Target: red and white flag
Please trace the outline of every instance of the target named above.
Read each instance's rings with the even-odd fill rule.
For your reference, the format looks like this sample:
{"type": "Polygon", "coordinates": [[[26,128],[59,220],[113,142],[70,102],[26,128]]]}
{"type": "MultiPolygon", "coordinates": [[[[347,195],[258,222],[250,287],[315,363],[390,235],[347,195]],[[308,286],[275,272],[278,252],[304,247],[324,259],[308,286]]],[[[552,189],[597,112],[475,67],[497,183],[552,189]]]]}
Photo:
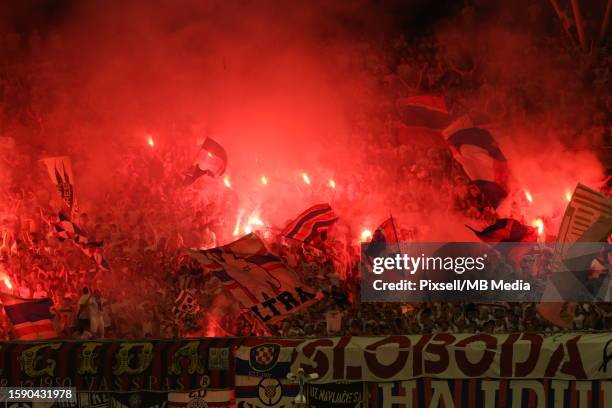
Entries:
{"type": "Polygon", "coordinates": [[[58,337],[52,322],[53,317],[50,310],[54,303],[49,298],[37,299],[26,299],[7,294],[0,293],[0,301],[13,327],[17,340],[40,340],[53,339],[58,337]]]}

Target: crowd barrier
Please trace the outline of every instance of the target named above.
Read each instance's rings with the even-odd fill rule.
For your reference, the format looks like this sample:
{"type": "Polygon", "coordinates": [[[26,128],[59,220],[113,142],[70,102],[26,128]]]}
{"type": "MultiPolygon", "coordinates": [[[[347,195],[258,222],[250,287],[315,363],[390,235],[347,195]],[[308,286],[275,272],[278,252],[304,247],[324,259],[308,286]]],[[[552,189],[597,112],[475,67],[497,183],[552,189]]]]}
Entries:
{"type": "MultiPolygon", "coordinates": [[[[0,387],[74,387],[79,391],[75,401],[45,405],[58,407],[125,408],[194,408],[217,407],[261,408],[294,406],[297,397],[303,393],[310,407],[516,407],[612,407],[612,333],[569,333],[550,335],[525,333],[509,334],[441,334],[374,337],[341,337],[294,339],[278,338],[212,338],[169,340],[130,340],[11,342],[0,343],[0,387]],[[307,384],[301,385],[287,376],[301,373],[307,384]]],[[[16,408],[29,405],[21,402],[16,408]]]]}

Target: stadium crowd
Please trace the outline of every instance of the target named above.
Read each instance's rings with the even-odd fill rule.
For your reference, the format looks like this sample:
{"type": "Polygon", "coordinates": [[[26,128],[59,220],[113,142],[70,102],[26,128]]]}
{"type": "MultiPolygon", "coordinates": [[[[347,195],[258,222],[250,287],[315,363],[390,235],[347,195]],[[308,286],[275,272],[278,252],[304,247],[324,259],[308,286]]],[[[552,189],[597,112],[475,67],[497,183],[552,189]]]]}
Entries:
{"type": "MultiPolygon", "coordinates": [[[[333,238],[313,249],[287,244],[282,239],[266,238],[271,249],[286,258],[307,284],[322,291],[324,298],[314,306],[264,330],[226,304],[219,305],[212,300],[223,291],[186,252],[185,248],[208,248],[231,241],[226,228],[237,211],[236,199],[222,187],[205,196],[196,185],[184,189],[179,180],[190,153],[170,146],[163,154],[137,149],[126,151],[117,174],[122,186],[93,203],[82,203],[76,222],[92,240],[104,242],[104,255],[112,267],[109,272],[100,268],[70,242],[57,240],[51,226],[58,212],[45,173],[32,171],[38,158],[10,138],[2,137],[0,157],[13,176],[3,175],[0,263],[0,290],[25,298],[52,298],[56,329],[63,338],[170,338],[193,335],[246,335],[263,334],[288,336],[373,335],[451,332],[552,332],[563,330],[540,316],[534,303],[508,304],[438,303],[427,304],[361,303],[359,297],[359,243],[333,238]],[[196,318],[177,319],[171,308],[181,289],[191,289],[202,307],[196,318]]],[[[441,50],[432,37],[414,45],[400,37],[386,48],[368,48],[365,63],[379,80],[381,89],[388,94],[389,106],[381,107],[377,117],[356,117],[354,130],[362,135],[369,149],[362,170],[344,183],[357,201],[377,192],[378,180],[400,179],[407,187],[387,199],[390,207],[422,214],[430,205],[433,192],[439,197],[438,208],[489,224],[495,220],[495,212],[476,187],[470,183],[444,146],[397,142],[405,131],[398,124],[397,99],[418,92],[441,92],[456,103],[454,109],[471,110],[468,101],[476,91],[480,93],[479,103],[500,121],[517,115],[508,108],[527,108],[519,103],[497,104],[504,93],[479,82],[477,62],[463,59],[441,50]],[[415,72],[420,72],[418,83],[410,84],[415,72]],[[399,60],[390,65],[390,55],[399,60]]],[[[612,330],[612,308],[610,303],[578,304],[569,319],[573,330],[612,330]]],[[[398,228],[399,241],[417,241],[428,225],[414,225],[398,228]]],[[[13,334],[3,311],[0,318],[0,338],[9,340],[13,334]]],[[[596,116],[589,131],[608,131],[596,116]]],[[[521,90],[528,94],[540,91],[534,84],[523,83],[521,90]]],[[[609,256],[601,262],[607,274],[612,272],[609,256]]],[[[610,181],[600,189],[610,195],[610,181]]]]}

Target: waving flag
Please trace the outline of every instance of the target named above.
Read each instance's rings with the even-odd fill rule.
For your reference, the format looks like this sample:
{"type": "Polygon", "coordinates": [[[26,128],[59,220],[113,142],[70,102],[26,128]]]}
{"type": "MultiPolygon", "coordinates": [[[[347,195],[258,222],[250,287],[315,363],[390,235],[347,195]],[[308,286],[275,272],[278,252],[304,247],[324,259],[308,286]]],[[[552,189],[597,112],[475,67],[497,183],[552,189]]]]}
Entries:
{"type": "Polygon", "coordinates": [[[54,329],[52,321],[53,317],[50,311],[53,304],[50,298],[38,299],[26,299],[14,296],[8,294],[0,293],[0,300],[13,327],[17,340],[40,340],[57,338],[58,336],[54,329]]]}
{"type": "Polygon", "coordinates": [[[451,121],[451,117],[445,103],[444,98],[439,96],[427,95],[419,95],[401,99],[397,102],[401,120],[403,124],[409,127],[423,128],[433,130],[441,130],[447,127],[451,121]]]}
{"type": "Polygon", "coordinates": [[[186,182],[190,184],[203,175],[207,175],[214,178],[222,175],[225,171],[227,164],[227,155],[225,150],[221,145],[208,136],[204,141],[202,145],[190,174],[188,174],[186,182]]]}
{"type": "Polygon", "coordinates": [[[65,214],[61,211],[58,215],[58,221],[53,226],[56,237],[60,240],[70,240],[86,255],[92,259],[104,270],[110,270],[110,266],[103,255],[103,243],[99,241],[89,241],[84,231],[65,214]]]}
{"type": "Polygon", "coordinates": [[[508,218],[503,218],[498,220],[493,224],[480,231],[479,231],[469,226],[466,226],[471,230],[484,242],[533,242],[537,241],[537,233],[534,227],[525,225],[514,219],[508,218]]]}
{"type": "MultiPolygon", "coordinates": [[[[555,251],[555,258],[561,267],[571,254],[573,245],[578,242],[606,242],[612,230],[612,199],[582,184],[578,184],[564,214],[557,236],[555,251]]],[[[541,316],[560,327],[571,328],[573,323],[574,314],[576,306],[573,302],[542,302],[538,307],[538,312],[541,316]]],[[[547,283],[542,300],[563,298],[562,293],[569,288],[574,291],[578,289],[586,289],[584,283],[571,274],[565,273],[562,279],[553,279],[547,283]]],[[[601,293],[591,294],[605,301],[609,301],[610,292],[606,286],[602,285],[601,293]]]]}
{"type": "MultiPolygon", "coordinates": [[[[508,194],[507,187],[507,182],[509,171],[506,159],[490,132],[482,128],[459,125],[452,124],[444,134],[455,159],[461,164],[466,174],[484,195],[492,206],[497,207],[508,194]]],[[[456,121],[461,123],[463,119],[456,121]]]]}
{"type": "Polygon", "coordinates": [[[319,233],[328,229],[338,220],[338,218],[329,204],[321,204],[311,207],[302,213],[293,221],[288,224],[280,234],[286,237],[297,240],[307,244],[311,242],[317,237],[319,233]]]}
{"type": "MultiPolygon", "coordinates": [[[[394,222],[392,216],[390,218],[386,220],[376,229],[368,246],[365,250],[365,254],[370,257],[379,256],[382,251],[386,249],[386,243],[398,243],[399,241],[395,228],[394,222]]],[[[398,246],[398,252],[399,250],[399,244],[398,246]]]]}
{"type": "Polygon", "coordinates": [[[66,156],[60,157],[51,157],[43,159],[42,160],[46,167],[51,180],[56,186],[62,199],[65,203],[72,211],[76,211],[76,200],[74,188],[74,180],[70,158],[66,156]]]}
{"type": "Polygon", "coordinates": [[[191,250],[190,254],[204,266],[205,270],[219,280],[243,308],[248,309],[259,319],[265,323],[272,323],[280,320],[316,302],[316,296],[313,290],[300,282],[296,273],[285,266],[279,257],[269,252],[260,238],[256,234],[252,233],[224,246],[206,250],[191,250]]]}

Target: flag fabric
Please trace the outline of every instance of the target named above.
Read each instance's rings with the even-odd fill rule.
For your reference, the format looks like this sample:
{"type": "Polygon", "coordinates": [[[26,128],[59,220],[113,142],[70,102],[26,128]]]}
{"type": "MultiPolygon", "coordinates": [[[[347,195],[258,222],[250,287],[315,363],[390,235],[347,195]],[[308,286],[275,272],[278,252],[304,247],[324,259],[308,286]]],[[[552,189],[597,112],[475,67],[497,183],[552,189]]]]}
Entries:
{"type": "Polygon", "coordinates": [[[9,319],[14,329],[17,340],[41,340],[58,338],[58,336],[53,326],[51,310],[53,304],[52,300],[48,298],[38,299],[26,299],[7,294],[0,293],[0,300],[9,319]]]}
{"type": "Polygon", "coordinates": [[[293,221],[286,226],[280,234],[286,237],[308,244],[318,237],[321,232],[329,229],[332,225],[338,221],[338,218],[329,204],[321,204],[310,207],[302,213],[293,221]]]}
{"type": "MultiPolygon", "coordinates": [[[[577,242],[605,242],[612,229],[612,200],[604,195],[582,184],[578,184],[571,199],[566,208],[557,236],[554,255],[557,266],[562,270],[564,261],[568,256],[572,249],[573,244],[577,242]]],[[[538,313],[547,320],[561,327],[572,328],[576,305],[572,302],[543,302],[538,305],[538,313]]],[[[554,279],[548,282],[542,300],[562,298],[560,284],[564,287],[584,288],[583,284],[571,274],[564,273],[562,281],[555,285],[554,279]]]]}
{"type": "MultiPolygon", "coordinates": [[[[392,216],[381,224],[375,231],[369,244],[365,250],[365,254],[369,257],[374,257],[379,256],[385,249],[389,250],[386,246],[387,243],[399,243],[392,216]]],[[[398,252],[399,250],[399,244],[398,246],[398,252]]]]}
{"type": "Polygon", "coordinates": [[[484,195],[492,206],[496,208],[508,194],[508,178],[509,172],[506,158],[489,131],[466,124],[468,128],[461,125],[452,125],[444,132],[446,140],[456,161],[461,164],[466,174],[484,195]]]}
{"type": "Polygon", "coordinates": [[[237,350],[235,356],[235,371],[236,377],[235,390],[237,407],[294,407],[294,401],[299,391],[299,385],[288,380],[287,376],[291,371],[291,365],[295,352],[295,348],[302,340],[280,339],[258,339],[248,338],[237,350]]]}
{"type": "Polygon", "coordinates": [[[195,162],[192,170],[187,176],[186,184],[190,184],[203,175],[207,175],[214,178],[220,176],[224,173],[227,166],[227,154],[224,148],[219,143],[207,136],[202,145],[195,162]]]}
{"type": "Polygon", "coordinates": [[[398,100],[398,108],[401,120],[403,124],[409,127],[422,128],[440,131],[448,126],[451,122],[451,117],[443,97],[431,95],[417,95],[398,100]]]}
{"type": "Polygon", "coordinates": [[[233,399],[233,390],[221,390],[202,389],[188,392],[172,392],[168,393],[168,408],[203,408],[207,407],[214,408],[229,408],[233,399]]]}
{"type": "Polygon", "coordinates": [[[493,224],[480,231],[479,231],[469,226],[466,226],[471,230],[484,242],[537,242],[537,233],[534,227],[525,225],[514,219],[508,218],[503,218],[498,220],[493,224]]]}
{"type": "Polygon", "coordinates": [[[317,299],[312,289],[301,283],[296,273],[283,264],[280,258],[268,251],[263,241],[255,234],[251,233],[225,246],[204,250],[190,250],[190,254],[203,265],[206,272],[211,274],[222,283],[225,289],[229,291],[242,308],[248,309],[265,323],[272,323],[281,320],[298,311],[313,304],[317,299]]]}
{"type": "Polygon", "coordinates": [[[182,320],[185,316],[197,314],[200,310],[200,305],[192,294],[187,290],[181,290],[178,296],[173,305],[172,311],[177,319],[182,320]]]}
{"type": "Polygon", "coordinates": [[[612,215],[612,200],[604,195],[582,184],[578,184],[567,207],[560,225],[559,231],[557,237],[557,244],[555,250],[555,255],[561,259],[565,258],[573,243],[578,241],[589,242],[596,242],[605,241],[610,233],[610,226],[612,222],[606,222],[612,215]],[[601,230],[601,237],[593,233],[601,230]],[[601,225],[601,228],[592,228],[597,225],[601,225]]]}
{"type": "Polygon", "coordinates": [[[86,233],[63,212],[58,212],[58,220],[53,226],[53,230],[57,238],[62,241],[67,240],[71,241],[86,255],[92,259],[104,270],[110,270],[110,266],[103,255],[103,242],[99,241],[89,241],[86,233]]]}
{"type": "Polygon", "coordinates": [[[74,180],[70,158],[66,156],[60,157],[51,157],[43,159],[42,160],[46,167],[51,180],[56,186],[64,203],[73,211],[76,211],[77,206],[74,185],[74,180]]]}

